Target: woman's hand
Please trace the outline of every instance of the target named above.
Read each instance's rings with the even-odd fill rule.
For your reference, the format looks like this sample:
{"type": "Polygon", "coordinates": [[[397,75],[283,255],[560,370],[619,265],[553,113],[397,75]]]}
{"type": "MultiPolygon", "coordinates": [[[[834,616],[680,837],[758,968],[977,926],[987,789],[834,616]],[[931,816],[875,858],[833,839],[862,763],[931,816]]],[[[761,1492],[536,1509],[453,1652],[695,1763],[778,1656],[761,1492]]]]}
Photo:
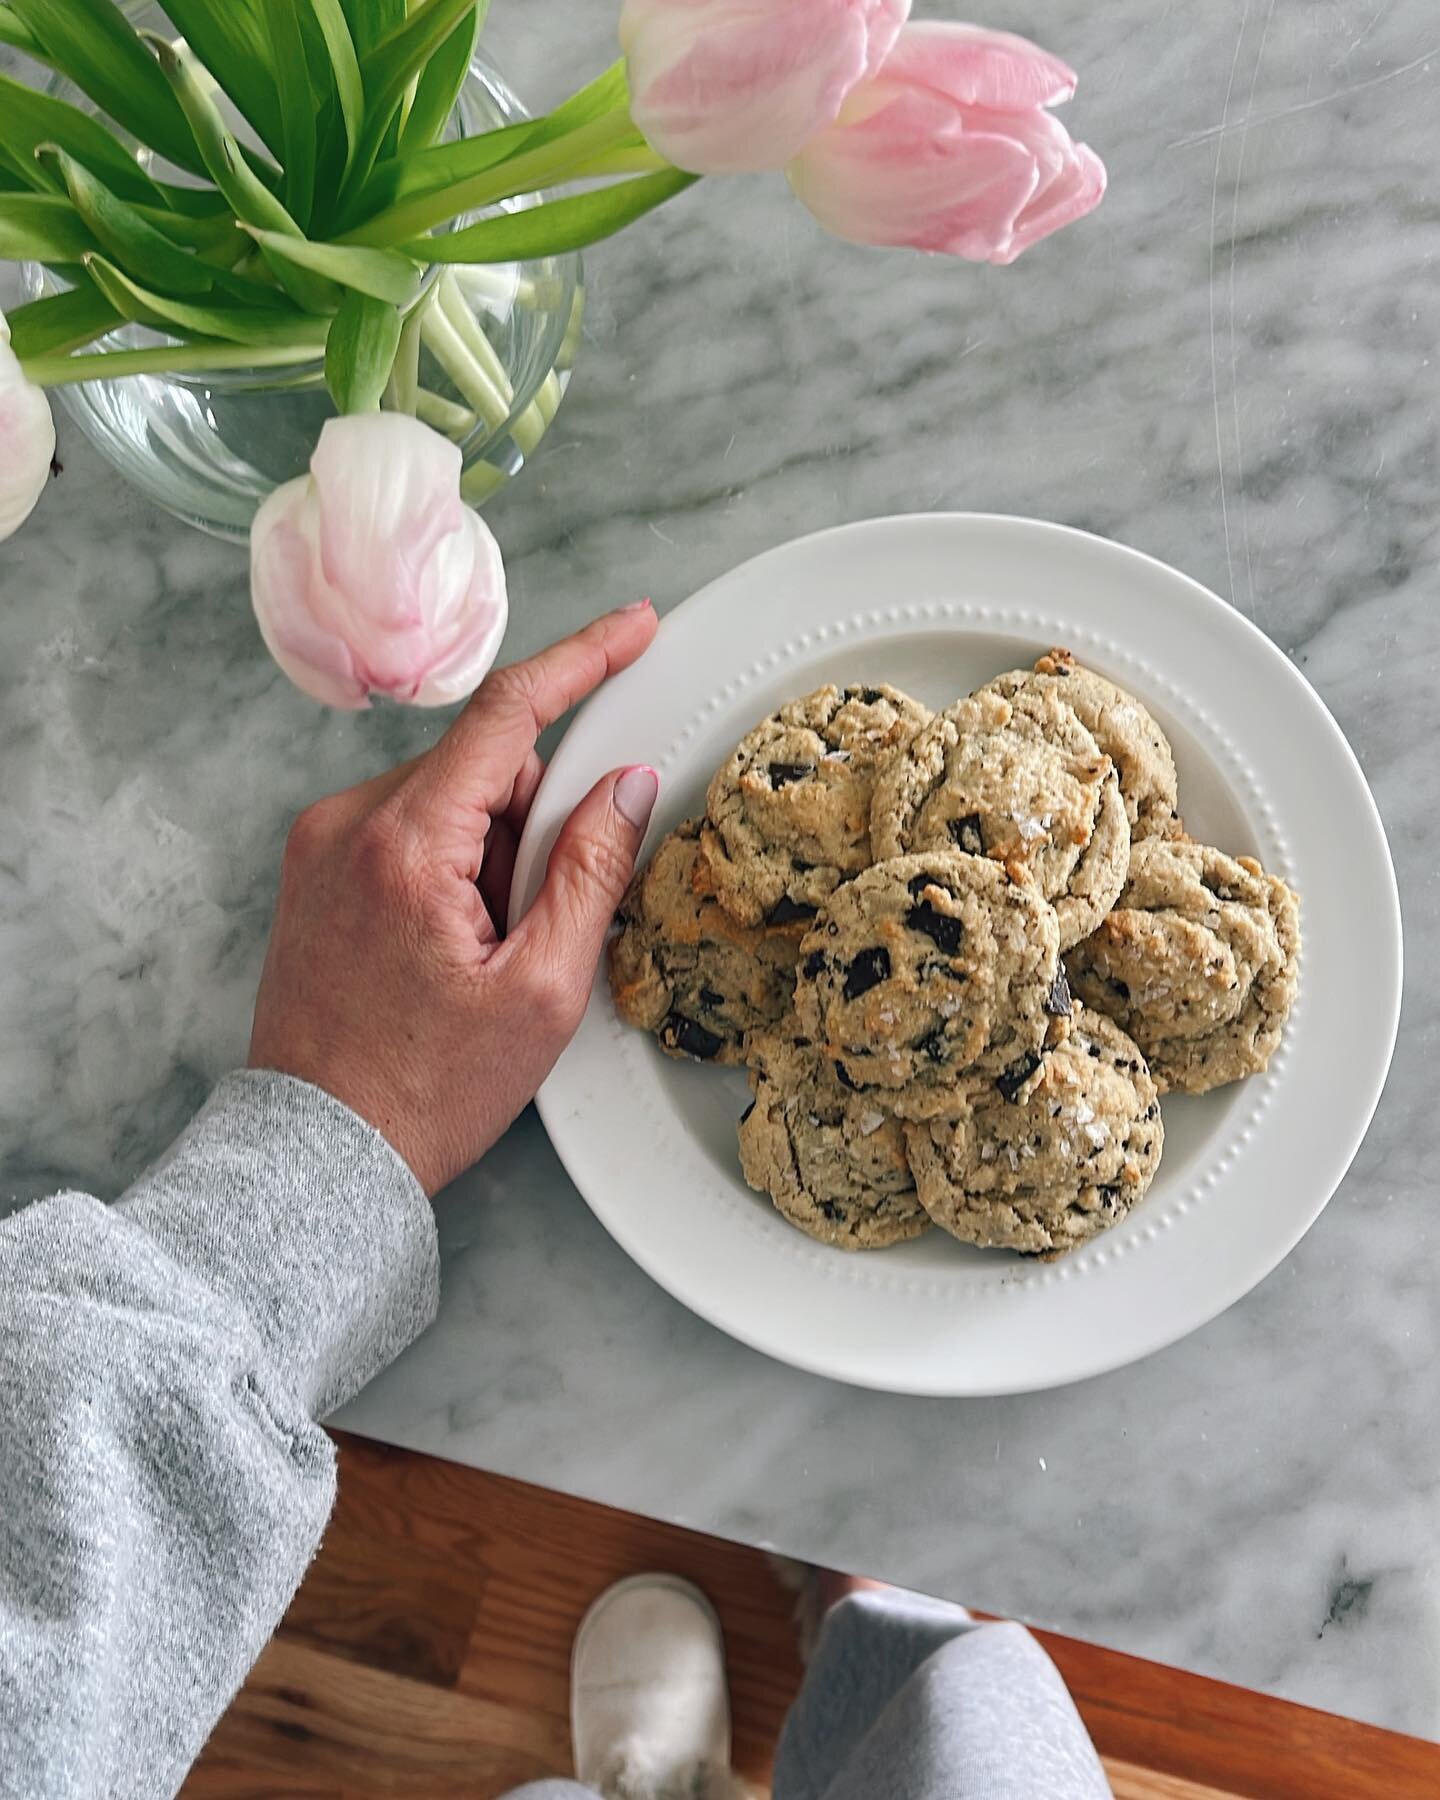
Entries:
{"type": "Polygon", "coordinates": [[[544,769],[534,746],[542,729],[645,651],[657,630],[654,611],[644,603],[610,615],[527,661],[494,672],[434,749],[386,775],[310,806],[296,821],[286,846],[278,907],[256,1005],[249,1065],[289,1073],[327,1090],[383,1132],[431,1195],[483,1155],[531,1099],[580,1023],[611,917],[625,892],[656,796],[659,780],[647,767],[607,774],[572,813],[552,851],[544,886],[513,934],[504,936],[516,844],[544,769]]]}

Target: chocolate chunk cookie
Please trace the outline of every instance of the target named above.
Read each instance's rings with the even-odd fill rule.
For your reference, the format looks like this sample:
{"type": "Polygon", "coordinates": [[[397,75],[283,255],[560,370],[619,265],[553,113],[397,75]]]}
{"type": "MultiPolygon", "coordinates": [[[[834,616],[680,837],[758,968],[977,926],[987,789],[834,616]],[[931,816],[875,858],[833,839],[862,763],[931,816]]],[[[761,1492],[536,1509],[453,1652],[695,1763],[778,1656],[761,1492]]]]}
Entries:
{"type": "Polygon", "coordinates": [[[850,1093],[791,1021],[790,1028],[753,1036],[749,1052],[754,1100],[739,1126],[741,1164],[749,1186],[769,1194],[779,1212],[794,1226],[817,1240],[847,1250],[872,1250],[918,1236],[930,1227],[908,1167],[902,1127],[867,1096],[850,1093]]]}
{"type": "Polygon", "coordinates": [[[930,720],[929,710],[892,687],[872,686],[825,687],[784,705],[747,735],[710,783],[703,845],[721,904],[744,924],[808,922],[825,899],[841,882],[870,864],[869,818],[875,773],[930,720]]]}
{"type": "Polygon", "coordinates": [[[1257,862],[1187,840],[1146,839],[1135,845],[1127,881],[1115,909],[1069,959],[1070,976],[1081,1000],[1118,1022],[1141,1046],[1161,1091],[1202,1092],[1263,1070],[1278,1045],[1297,991],[1300,939],[1298,899],[1282,880],[1265,873],[1257,862]]]}
{"type": "Polygon", "coordinates": [[[700,823],[691,820],[666,837],[629,890],[618,914],[619,932],[609,947],[609,975],[616,1008],[624,1021],[655,1033],[663,1049],[674,1056],[732,1064],[742,1062],[745,1035],[756,1027],[773,1024],[786,1013],[792,995],[801,926],[746,928],[727,913],[715,899],[699,844],[700,823]]]}
{"type": "Polygon", "coordinates": [[[1113,903],[1126,877],[1130,831],[1114,765],[1054,685],[1021,687],[1012,698],[984,689],[936,717],[878,776],[871,815],[871,836],[876,859],[949,846],[999,859],[1012,867],[1027,865],[1058,915],[1061,949],[1090,934],[1113,903]]]}
{"type": "Polygon", "coordinates": [[[1163,1126],[1154,1083],[1137,1046],[1107,1018],[1081,1009],[1069,1037],[1044,1054],[1028,1078],[1011,1092],[1000,1082],[966,1083],[970,1108],[955,1118],[906,1127],[908,1152],[922,1202],[933,1221],[963,1241],[1053,1260],[1085,1243],[1124,1218],[1144,1196],[1158,1167],[1163,1145],[1163,1126]]]}
{"type": "Polygon", "coordinates": [[[1059,993],[1059,931],[1056,916],[1025,869],[954,850],[937,850],[881,862],[835,891],[802,941],[795,1004],[801,1028],[832,1063],[839,1080],[852,1091],[874,1090],[895,1113],[912,1118],[931,1116],[953,1104],[957,1079],[971,1070],[999,1076],[1037,1053],[1061,1014],[1068,1018],[1068,995],[1059,993]]]}
{"type": "Polygon", "coordinates": [[[986,684],[985,689],[1012,700],[1022,689],[1054,687],[1114,763],[1133,838],[1180,835],[1176,768],[1171,746],[1149,711],[1127,691],[1077,662],[1069,651],[1056,647],[1037,660],[1032,671],[1012,671],[986,684]]]}

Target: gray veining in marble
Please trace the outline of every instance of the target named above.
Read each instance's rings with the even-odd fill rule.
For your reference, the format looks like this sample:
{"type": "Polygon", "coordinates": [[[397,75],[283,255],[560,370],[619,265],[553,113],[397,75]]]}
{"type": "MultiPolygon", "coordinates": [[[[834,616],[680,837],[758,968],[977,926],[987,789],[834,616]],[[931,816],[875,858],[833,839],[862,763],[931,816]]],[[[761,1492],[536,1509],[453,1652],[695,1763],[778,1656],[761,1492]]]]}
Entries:
{"type": "MultiPolygon", "coordinates": [[[[564,1176],[533,1115],[441,1205],[447,1276],[441,1322],[348,1411],[348,1425],[397,1442],[899,1580],[1370,1720],[1440,1737],[1440,1487],[1436,1053],[1439,867],[1440,483],[1440,19],[1431,0],[1113,0],[993,1],[990,20],[1041,36],[1083,73],[1069,121],[1108,158],[1113,189],[1101,213],[1006,272],[863,254],[823,238],[772,177],[695,193],[592,259],[593,302],[578,380],[533,470],[490,511],[510,561],[516,654],[608,604],[652,592],[663,607],[742,558],[798,532],[889,511],[956,507],[1052,516],[1137,544],[1225,593],[1293,655],[1341,720],[1373,783],[1396,852],[1411,953],[1401,1047],[1380,1114],[1350,1177],[1309,1238],[1259,1290],[1206,1330],[1144,1364],[1058,1394],[959,1404],[845,1391],[767,1362],[702,1325],[650,1284],[607,1239],[564,1176]]],[[[215,1074],[242,1056],[284,825],[300,804],[429,742],[439,722],[393,712],[327,717],[291,691],[266,662],[248,616],[243,558],[151,512],[64,430],[65,471],[28,531],[0,550],[0,1144],[0,1200],[21,1201],[70,1182],[112,1195],[169,1139],[215,1074]]],[[[489,41],[524,93],[541,104],[610,56],[611,0],[499,0],[489,41]]]]}

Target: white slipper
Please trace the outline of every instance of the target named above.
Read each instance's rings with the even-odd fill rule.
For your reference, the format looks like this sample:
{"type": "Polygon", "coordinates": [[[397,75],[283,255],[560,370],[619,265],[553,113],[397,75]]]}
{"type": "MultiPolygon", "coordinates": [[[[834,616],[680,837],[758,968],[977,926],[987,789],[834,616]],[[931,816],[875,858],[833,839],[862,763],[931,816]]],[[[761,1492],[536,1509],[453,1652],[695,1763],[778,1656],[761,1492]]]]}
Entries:
{"type": "Polygon", "coordinates": [[[721,1800],[743,1792],[730,1774],[730,1718],[721,1627],[709,1602],[692,1584],[667,1574],[645,1574],[621,1581],[602,1594],[590,1608],[577,1632],[572,1657],[571,1716],[577,1777],[611,1800],[721,1800]]]}

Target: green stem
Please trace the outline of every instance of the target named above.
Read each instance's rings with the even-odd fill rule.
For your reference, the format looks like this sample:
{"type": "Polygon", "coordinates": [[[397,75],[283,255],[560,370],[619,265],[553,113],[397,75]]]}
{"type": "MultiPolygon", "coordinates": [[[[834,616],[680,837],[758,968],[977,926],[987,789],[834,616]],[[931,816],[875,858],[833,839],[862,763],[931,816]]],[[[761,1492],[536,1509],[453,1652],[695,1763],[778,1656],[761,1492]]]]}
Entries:
{"type": "Polygon", "coordinates": [[[425,388],[419,388],[416,397],[415,413],[420,420],[453,438],[460,438],[469,434],[478,423],[476,415],[471,410],[425,388]]]}
{"type": "Polygon", "coordinates": [[[468,354],[509,407],[514,397],[513,388],[502,360],[479,324],[463,293],[448,270],[438,277],[438,301],[440,307],[468,354]]]}
{"type": "Polygon", "coordinates": [[[532,151],[519,153],[497,167],[438,190],[400,202],[342,236],[339,242],[387,246],[417,236],[462,214],[478,210],[518,194],[533,192],[576,177],[588,162],[620,149],[636,131],[627,108],[618,109],[532,151]]]}
{"type": "Polygon", "coordinates": [[[27,378],[36,385],[49,388],[142,374],[198,372],[217,370],[280,367],[314,360],[323,345],[318,341],[287,346],[255,346],[208,344],[158,346],[154,349],[96,352],[80,355],[34,357],[21,362],[27,378]]]}
{"type": "Polygon", "coordinates": [[[419,355],[423,317],[426,306],[423,301],[404,318],[394,364],[386,390],[384,402],[386,409],[413,415],[417,412],[419,355]]]}
{"type": "Polygon", "coordinates": [[[563,393],[557,373],[552,369],[541,385],[534,400],[516,419],[511,429],[511,434],[517,446],[527,458],[533,454],[557,412],[563,393]]]}
{"type": "Polygon", "coordinates": [[[509,416],[509,402],[471,355],[450,321],[438,306],[427,307],[421,335],[427,348],[490,430],[500,429],[509,416]]]}

